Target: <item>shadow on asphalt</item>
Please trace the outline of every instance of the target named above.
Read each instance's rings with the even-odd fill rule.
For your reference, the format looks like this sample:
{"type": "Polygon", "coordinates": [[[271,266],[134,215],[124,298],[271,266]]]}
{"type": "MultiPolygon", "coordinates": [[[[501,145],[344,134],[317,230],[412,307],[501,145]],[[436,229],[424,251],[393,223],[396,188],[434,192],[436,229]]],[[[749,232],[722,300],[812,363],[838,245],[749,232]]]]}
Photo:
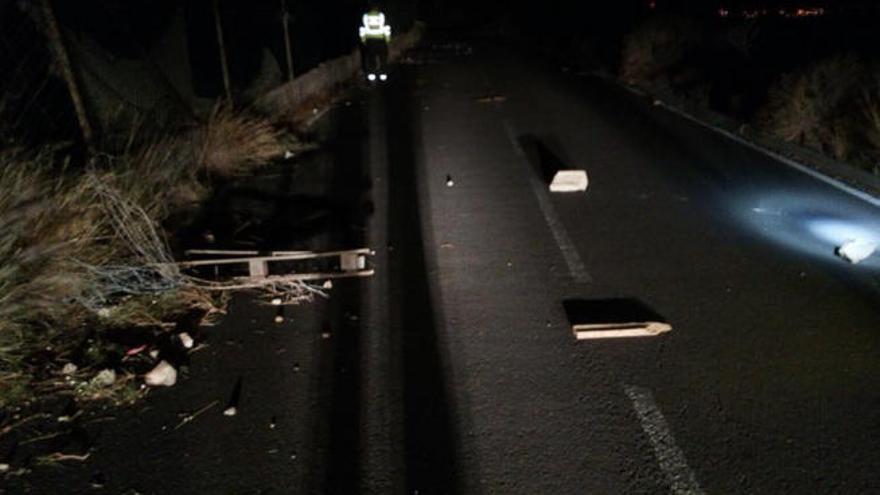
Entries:
{"type": "Polygon", "coordinates": [[[610,299],[593,299],[589,300],[579,299],[569,299],[562,302],[568,319],[571,324],[625,323],[644,322],[652,321],[657,322],[666,322],[666,319],[641,301],[631,298],[614,298],[610,299]]]}
{"type": "Polygon", "coordinates": [[[413,99],[404,89],[404,83],[386,87],[387,145],[389,165],[389,190],[388,205],[389,243],[393,250],[389,255],[389,289],[391,338],[400,354],[397,370],[403,394],[405,473],[406,493],[460,493],[461,487],[458,459],[458,435],[453,415],[453,404],[448,390],[441,339],[430,291],[422,228],[431,228],[424,224],[420,210],[420,191],[416,169],[417,131],[413,126],[418,117],[412,105],[413,99]]]}
{"type": "Polygon", "coordinates": [[[563,169],[573,168],[563,150],[561,143],[554,136],[538,136],[529,134],[520,136],[518,138],[519,143],[529,161],[539,174],[545,183],[549,184],[553,179],[556,173],[563,169]]]}
{"type": "MultiPolygon", "coordinates": [[[[362,420],[367,405],[362,392],[362,330],[360,326],[364,281],[346,281],[336,284],[322,327],[322,333],[331,339],[329,346],[320,347],[318,359],[319,374],[317,395],[323,398],[323,410],[316,421],[327,421],[326,428],[315,428],[313,441],[318,451],[326,449],[325,458],[315,457],[314,462],[324,464],[323,490],[311,490],[339,494],[360,493],[361,464],[363,449],[361,444],[362,420]]],[[[366,129],[366,118],[360,105],[345,108],[340,117],[337,139],[332,145],[333,173],[330,178],[329,203],[335,206],[330,241],[336,248],[361,248],[366,241],[365,231],[368,218],[372,211],[367,200],[368,172],[361,146],[366,129]]],[[[320,472],[320,466],[315,466],[314,473],[320,472]]]]}

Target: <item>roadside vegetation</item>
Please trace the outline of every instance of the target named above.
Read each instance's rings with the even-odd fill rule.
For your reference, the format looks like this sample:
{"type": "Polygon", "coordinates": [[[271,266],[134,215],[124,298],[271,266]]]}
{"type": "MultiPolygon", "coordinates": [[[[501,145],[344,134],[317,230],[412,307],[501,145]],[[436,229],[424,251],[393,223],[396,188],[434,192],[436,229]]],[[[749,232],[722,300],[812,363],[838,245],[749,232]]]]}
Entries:
{"type": "Polygon", "coordinates": [[[196,208],[210,193],[212,181],[244,174],[279,157],[297,141],[265,119],[219,106],[203,125],[172,135],[155,134],[115,154],[97,153],[86,166],[74,166],[68,157],[52,148],[29,150],[6,146],[0,154],[0,270],[0,412],[52,393],[74,394],[78,399],[107,398],[126,400],[136,397],[141,383],[133,377],[150,369],[156,360],[147,355],[157,342],[183,331],[193,332],[201,319],[222,310],[222,300],[177,270],[167,241],[174,227],[168,223],[171,215],[196,208]]]}
{"type": "MultiPolygon", "coordinates": [[[[742,19],[719,21],[711,28],[700,28],[696,22],[677,16],[653,16],[638,24],[623,40],[617,75],[628,84],[640,86],[661,97],[672,97],[694,107],[712,110],[747,125],[743,129],[811,149],[856,166],[880,176],[880,133],[880,67],[870,51],[859,51],[846,45],[847,36],[834,35],[851,24],[835,18],[825,20],[775,19],[762,22],[742,19]],[[816,50],[778,40],[812,40],[800,36],[808,31],[814,34],[816,50]],[[823,42],[824,37],[841,41],[823,42]]],[[[859,36],[854,36],[862,46],[868,45],[859,36]]]]}

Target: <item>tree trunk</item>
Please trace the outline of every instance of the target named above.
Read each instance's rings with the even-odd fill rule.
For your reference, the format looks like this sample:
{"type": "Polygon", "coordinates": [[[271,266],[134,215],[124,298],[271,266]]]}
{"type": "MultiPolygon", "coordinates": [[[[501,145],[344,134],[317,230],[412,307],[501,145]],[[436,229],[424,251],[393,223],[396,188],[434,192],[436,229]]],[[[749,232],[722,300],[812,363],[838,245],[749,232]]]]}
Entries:
{"type": "Polygon", "coordinates": [[[221,17],[218,2],[218,0],[213,0],[213,8],[215,20],[215,27],[217,36],[224,86],[225,91],[228,102],[232,103],[232,92],[225,46],[222,27],[221,17]]]}
{"type": "Polygon", "coordinates": [[[294,79],[294,75],[290,37],[289,28],[289,20],[290,18],[287,7],[287,0],[281,0],[282,16],[283,27],[285,43],[288,74],[288,81],[292,81],[294,79]]]}
{"type": "Polygon", "coordinates": [[[80,92],[66,47],[51,4],[50,0],[42,0],[42,7],[45,23],[46,35],[51,46],[52,51],[70,95],[82,134],[84,142],[90,150],[93,143],[93,131],[87,116],[86,108],[80,92]]]}

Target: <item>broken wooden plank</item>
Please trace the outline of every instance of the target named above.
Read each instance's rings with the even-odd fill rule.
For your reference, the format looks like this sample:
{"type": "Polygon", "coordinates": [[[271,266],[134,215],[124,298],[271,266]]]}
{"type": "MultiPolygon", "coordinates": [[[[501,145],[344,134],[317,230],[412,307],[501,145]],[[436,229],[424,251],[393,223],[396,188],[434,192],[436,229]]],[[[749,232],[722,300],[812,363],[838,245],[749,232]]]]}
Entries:
{"type": "Polygon", "coordinates": [[[572,325],[572,329],[577,340],[639,337],[656,336],[666,332],[671,331],[672,327],[668,324],[660,322],[634,322],[630,323],[600,324],[580,324],[572,325]]]}
{"type": "Polygon", "coordinates": [[[613,338],[623,338],[656,336],[670,331],[672,327],[661,316],[641,302],[630,298],[618,298],[614,299],[584,300],[565,300],[563,304],[574,334],[578,340],[613,338]]]}

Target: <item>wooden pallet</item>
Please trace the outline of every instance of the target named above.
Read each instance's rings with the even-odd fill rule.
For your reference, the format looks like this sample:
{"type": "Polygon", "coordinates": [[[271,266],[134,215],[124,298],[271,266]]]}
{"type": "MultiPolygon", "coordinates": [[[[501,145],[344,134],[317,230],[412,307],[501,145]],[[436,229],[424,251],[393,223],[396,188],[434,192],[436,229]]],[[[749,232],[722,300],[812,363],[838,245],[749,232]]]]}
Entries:
{"type": "Polygon", "coordinates": [[[263,279],[271,277],[270,272],[270,264],[275,264],[295,262],[338,262],[338,270],[313,272],[301,272],[295,271],[283,275],[284,279],[303,281],[372,276],[375,271],[368,266],[368,258],[375,253],[367,247],[359,249],[342,250],[323,252],[301,251],[278,251],[266,253],[255,251],[210,250],[193,250],[187,251],[186,255],[213,256],[218,256],[218,258],[187,261],[176,263],[180,268],[189,269],[202,267],[247,266],[249,279],[263,279]]]}

